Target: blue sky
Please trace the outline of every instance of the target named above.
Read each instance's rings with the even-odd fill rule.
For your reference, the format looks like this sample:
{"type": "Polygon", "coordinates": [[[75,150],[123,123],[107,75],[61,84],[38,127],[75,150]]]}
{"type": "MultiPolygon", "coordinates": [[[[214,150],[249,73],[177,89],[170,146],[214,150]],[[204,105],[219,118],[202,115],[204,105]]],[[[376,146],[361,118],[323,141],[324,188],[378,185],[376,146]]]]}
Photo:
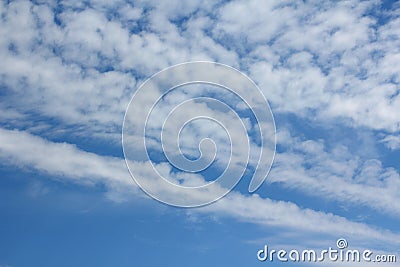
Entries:
{"type": "MultiPolygon", "coordinates": [[[[324,249],[335,245],[337,238],[346,237],[350,248],[369,249],[381,254],[398,254],[400,235],[400,4],[394,1],[162,1],[22,1],[0,2],[0,267],[12,266],[281,266],[276,262],[258,262],[256,253],[266,244],[277,249],[324,249]],[[230,194],[213,204],[193,209],[171,207],[148,197],[133,181],[125,164],[121,141],[122,125],[126,108],[135,91],[148,77],[169,66],[194,60],[213,61],[232,66],[250,77],[266,96],[275,119],[277,150],[270,174],[262,186],[253,195],[247,191],[252,172],[250,167],[240,182],[230,194]]],[[[201,124],[188,129],[181,143],[183,152],[190,157],[198,157],[197,142],[199,133],[214,133],[211,126],[201,124]]],[[[226,159],[226,141],[216,143],[221,147],[221,157],[213,170],[185,180],[185,182],[204,182],[217,173],[226,159]]],[[[158,113],[170,108],[184,97],[192,97],[187,91],[178,91],[166,98],[158,113]]],[[[176,171],[161,157],[155,164],[173,180],[177,178],[176,171]]],[[[226,95],[210,92],[206,95],[223,99],[226,95]]],[[[256,134],[251,132],[250,137],[257,148],[256,134]]],[[[234,105],[236,99],[226,98],[226,103],[234,105]]],[[[323,261],[320,266],[341,265],[323,261]]],[[[150,149],[160,145],[157,139],[150,149]]],[[[138,160],[137,167],[146,176],[138,160]]],[[[225,136],[215,133],[216,140],[225,136]]],[[[292,265],[309,266],[307,262],[292,265]]],[[[363,263],[349,266],[370,266],[363,263]]]]}

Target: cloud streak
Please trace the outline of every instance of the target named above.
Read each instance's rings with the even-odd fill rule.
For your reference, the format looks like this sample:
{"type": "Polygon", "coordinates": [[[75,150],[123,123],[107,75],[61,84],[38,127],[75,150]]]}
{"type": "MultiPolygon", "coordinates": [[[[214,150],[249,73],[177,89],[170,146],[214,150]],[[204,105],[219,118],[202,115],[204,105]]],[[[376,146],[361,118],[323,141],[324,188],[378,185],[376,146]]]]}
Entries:
{"type": "MultiPolygon", "coordinates": [[[[130,178],[126,167],[122,159],[102,156],[83,151],[70,144],[64,143],[54,143],[25,132],[0,129],[0,158],[8,163],[21,168],[35,169],[40,172],[48,174],[58,179],[65,179],[72,182],[88,186],[100,183],[106,185],[113,201],[123,201],[122,196],[144,197],[144,193],[138,189],[130,178]]],[[[318,233],[326,235],[332,235],[343,234],[363,239],[376,239],[393,244],[399,241],[398,234],[372,228],[366,224],[352,222],[342,217],[310,209],[303,209],[291,202],[277,201],[266,198],[262,198],[257,195],[245,196],[237,192],[231,192],[228,196],[213,204],[197,210],[198,212],[233,217],[243,221],[271,227],[279,227],[296,232],[301,231],[308,233],[318,233]]],[[[162,165],[166,175],[174,176],[167,165],[162,165]]],[[[143,170],[147,170],[138,163],[137,167],[143,170]]],[[[148,181],[151,182],[151,176],[148,181]]]]}

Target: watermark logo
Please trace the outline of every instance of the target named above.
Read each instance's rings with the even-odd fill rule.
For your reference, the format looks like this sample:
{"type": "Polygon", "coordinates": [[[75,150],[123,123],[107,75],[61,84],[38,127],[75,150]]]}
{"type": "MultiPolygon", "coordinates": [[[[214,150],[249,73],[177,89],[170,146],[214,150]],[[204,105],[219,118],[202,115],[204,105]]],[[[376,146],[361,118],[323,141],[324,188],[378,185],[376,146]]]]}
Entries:
{"type": "Polygon", "coordinates": [[[339,249],[344,249],[348,247],[348,245],[347,240],[343,238],[340,238],[338,239],[336,244],[339,249]]]}
{"type": "Polygon", "coordinates": [[[263,93],[249,77],[234,68],[214,62],[189,62],[167,68],[155,74],[143,83],[135,92],[127,108],[124,119],[122,135],[123,151],[130,174],[141,189],[154,199],[170,205],[181,207],[194,207],[209,204],[228,194],[244,175],[250,176],[249,192],[254,192],[265,180],[270,170],[275,153],[275,126],[272,112],[263,93]]]}
{"type": "Polygon", "coordinates": [[[313,249],[307,249],[301,250],[294,249],[289,251],[281,249],[282,250],[269,249],[268,245],[265,245],[264,248],[257,252],[257,260],[264,262],[271,262],[275,261],[284,262],[323,262],[327,261],[336,262],[362,262],[385,263],[395,263],[397,259],[396,255],[392,255],[374,254],[374,252],[368,249],[364,250],[352,249],[348,249],[348,244],[347,239],[341,238],[336,241],[336,248],[328,247],[330,248],[318,251],[313,249]]]}

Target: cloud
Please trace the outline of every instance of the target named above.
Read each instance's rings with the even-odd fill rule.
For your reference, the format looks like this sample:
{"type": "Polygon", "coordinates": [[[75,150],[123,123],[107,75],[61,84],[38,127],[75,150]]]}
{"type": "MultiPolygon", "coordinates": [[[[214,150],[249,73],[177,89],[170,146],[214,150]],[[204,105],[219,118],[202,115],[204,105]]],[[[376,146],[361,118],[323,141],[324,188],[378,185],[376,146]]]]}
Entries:
{"type": "MultiPolygon", "coordinates": [[[[8,164],[24,168],[33,169],[59,179],[64,179],[87,186],[91,186],[98,183],[105,184],[108,189],[110,198],[114,201],[123,201],[126,196],[144,197],[144,193],[137,188],[132,181],[122,159],[97,155],[83,151],[70,144],[64,143],[54,143],[25,132],[0,129],[0,158],[8,164]]],[[[257,195],[245,196],[237,192],[231,192],[228,196],[213,204],[195,210],[198,212],[233,217],[243,221],[273,227],[281,227],[295,232],[302,231],[309,233],[322,233],[326,235],[332,235],[343,234],[365,239],[377,239],[383,242],[396,242],[400,239],[397,234],[375,229],[365,224],[352,222],[344,218],[328,213],[307,209],[303,209],[291,202],[277,201],[266,198],[262,198],[257,195]]],[[[136,166],[142,175],[146,175],[149,183],[156,182],[144,167],[142,163],[136,162],[136,166]]],[[[167,164],[162,164],[161,168],[165,175],[170,175],[172,180],[176,178],[167,164]]],[[[180,190],[175,197],[197,198],[202,196],[190,195],[182,195],[180,190]]],[[[218,187],[212,187],[210,194],[217,193],[218,187]]],[[[158,182],[158,190],[166,190],[158,182]]],[[[198,175],[196,179],[202,179],[198,175]]]]}
{"type": "MultiPolygon", "coordinates": [[[[393,10],[374,13],[381,3],[374,1],[326,1],[322,2],[272,1],[170,1],[166,2],[146,1],[95,1],[35,1],[1,1],[0,6],[0,88],[1,92],[0,107],[1,129],[0,156],[6,164],[32,169],[60,178],[86,185],[106,183],[111,199],[121,201],[126,194],[142,195],[132,183],[122,159],[84,151],[71,144],[50,142],[53,136],[85,136],[119,143],[124,111],[134,91],[148,76],[168,66],[190,60],[215,60],[241,69],[256,81],[267,97],[275,113],[309,119],[317,124],[328,124],[333,121],[358,129],[364,127],[382,134],[381,142],[394,151],[399,147],[398,133],[400,129],[400,67],[398,63],[400,55],[400,28],[399,5],[393,6],[393,10]]],[[[374,158],[362,159],[343,146],[335,144],[328,147],[325,140],[308,140],[285,134],[286,140],[277,158],[270,180],[320,198],[366,206],[396,216],[400,215],[399,198],[399,172],[374,158]]],[[[339,232],[381,239],[392,245],[398,236],[362,224],[358,224],[334,215],[301,208],[291,202],[280,202],[255,196],[247,197],[237,193],[203,210],[210,213],[225,213],[237,219],[274,227],[280,226],[301,230],[327,233],[330,227],[339,232]]],[[[160,164],[160,169],[176,181],[169,165],[160,164]]],[[[182,140],[188,149],[194,145],[191,139],[182,140]]],[[[195,176],[196,181],[203,182],[202,177],[195,176]]]]}
{"type": "MultiPolygon", "coordinates": [[[[61,120],[61,125],[84,125],[88,134],[104,133],[119,133],[124,111],[138,80],[172,64],[195,59],[216,59],[207,54],[211,53],[218,57],[232,58],[228,60],[220,60],[236,65],[235,53],[227,50],[210,39],[202,38],[205,43],[201,45],[190,34],[203,33],[201,27],[191,23],[189,36],[181,36],[177,26],[169,20],[166,10],[156,8],[154,12],[143,14],[143,8],[129,5],[123,2],[116,2],[110,6],[103,2],[93,2],[93,8],[83,8],[78,2],[63,3],[59,13],[54,13],[55,3],[37,5],[28,1],[1,2],[2,15],[0,35],[5,37],[0,42],[0,53],[3,63],[0,68],[1,86],[5,89],[9,105],[2,103],[5,110],[12,106],[12,111],[24,114],[34,112],[38,115],[61,120]],[[147,20],[153,30],[143,31],[143,19],[147,20]],[[115,18],[108,13],[109,8],[115,8],[115,18]],[[187,40],[191,40],[191,45],[187,45],[187,40]],[[160,19],[166,23],[159,24],[160,19]]],[[[182,12],[181,5],[171,6],[176,11],[182,12]]],[[[188,13],[193,7],[188,7],[188,13]]]]}
{"type": "Polygon", "coordinates": [[[382,139],[381,142],[384,143],[385,146],[392,150],[396,150],[400,148],[400,136],[394,135],[388,135],[382,139]]]}
{"type": "Polygon", "coordinates": [[[387,23],[381,24],[370,12],[378,7],[376,1],[360,2],[356,1],[340,2],[329,1],[318,4],[274,1],[267,3],[254,0],[249,2],[237,1],[227,3],[193,2],[183,5],[173,1],[166,7],[161,4],[140,2],[134,5],[120,1],[113,2],[93,1],[88,6],[73,1],[58,7],[56,3],[36,4],[26,1],[2,3],[1,35],[7,37],[0,40],[0,54],[4,63],[0,69],[3,87],[10,89],[8,96],[13,101],[14,109],[24,114],[32,109],[46,116],[59,118],[68,124],[95,122],[97,132],[118,125],[136,81],[132,74],[140,80],[165,67],[190,60],[215,60],[242,68],[259,83],[276,111],[293,113],[305,117],[311,114],[321,121],[328,119],[343,119],[350,125],[355,127],[360,125],[392,132],[399,130],[399,76],[400,71],[395,63],[399,56],[398,45],[399,35],[398,26],[400,18],[393,13],[387,23]]]}
{"type": "MultiPolygon", "coordinates": [[[[248,197],[242,195],[236,192],[232,192],[231,194],[212,205],[204,207],[204,211],[210,211],[216,214],[226,214],[237,218],[240,220],[268,226],[282,227],[288,231],[291,229],[295,231],[302,231],[310,233],[319,233],[327,235],[331,234],[338,235],[357,236],[358,234],[363,235],[368,232],[369,237],[374,236],[379,239],[382,238],[380,233],[363,224],[351,222],[343,218],[333,214],[329,214],[308,209],[302,209],[294,203],[279,201],[274,201],[267,198],[265,199],[260,197],[256,194],[248,197]]],[[[391,236],[389,235],[385,237],[393,243],[397,235],[391,236]]]]}
{"type": "Polygon", "coordinates": [[[280,145],[285,146],[285,151],[277,154],[268,182],[272,183],[277,182],[281,182],[283,186],[304,192],[308,194],[348,204],[363,205],[396,217],[400,216],[400,206],[396,204],[399,198],[400,180],[400,174],[394,167],[383,167],[382,162],[376,159],[370,159],[364,160],[357,156],[352,155],[346,146],[340,145],[335,145],[330,149],[327,148],[323,140],[303,140],[292,136],[284,130],[278,133],[278,138],[280,145]]]}
{"type": "Polygon", "coordinates": [[[267,5],[259,1],[234,1],[221,8],[221,18],[218,24],[216,37],[223,35],[226,40],[230,38],[238,45],[237,50],[241,52],[242,46],[254,53],[244,53],[242,61],[249,62],[248,69],[251,77],[257,81],[268,97],[276,111],[293,113],[302,117],[313,116],[322,122],[328,119],[342,119],[352,127],[363,126],[379,130],[395,131],[399,129],[398,104],[400,100],[398,96],[399,89],[398,70],[397,65],[393,63],[399,55],[398,45],[399,33],[395,27],[399,22],[396,16],[386,24],[380,24],[377,18],[370,15],[370,11],[376,8],[377,3],[352,1],[344,2],[326,2],[318,4],[296,3],[281,4],[277,2],[271,2],[267,5]],[[256,16],[257,12],[263,12],[264,16],[256,16]],[[234,10],[241,10],[240,14],[234,10]]]}
{"type": "MultiPolygon", "coordinates": [[[[127,190],[129,192],[137,190],[126,169],[124,161],[118,158],[110,157],[104,157],[93,153],[82,151],[74,145],[66,143],[55,143],[33,135],[28,133],[15,130],[7,130],[0,128],[0,157],[4,164],[17,166],[22,169],[26,168],[35,170],[49,175],[55,178],[66,179],[72,182],[88,186],[94,185],[100,183],[105,184],[110,190],[121,191],[127,190]]],[[[121,198],[125,195],[121,193],[121,198]]]]}

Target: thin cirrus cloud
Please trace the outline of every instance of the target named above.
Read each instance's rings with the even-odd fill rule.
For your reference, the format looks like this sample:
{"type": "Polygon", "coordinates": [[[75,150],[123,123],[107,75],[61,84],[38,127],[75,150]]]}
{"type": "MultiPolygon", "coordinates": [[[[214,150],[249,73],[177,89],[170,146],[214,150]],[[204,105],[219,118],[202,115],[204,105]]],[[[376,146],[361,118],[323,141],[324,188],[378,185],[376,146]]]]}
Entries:
{"type": "MultiPolygon", "coordinates": [[[[105,184],[110,192],[109,196],[112,201],[127,201],[126,197],[132,197],[143,198],[143,192],[138,189],[130,178],[125,165],[123,159],[97,155],[89,152],[83,151],[70,144],[64,143],[55,143],[22,131],[0,129],[0,158],[10,165],[36,170],[42,173],[86,186],[92,186],[98,184],[105,184]]],[[[351,222],[345,218],[331,214],[302,208],[291,202],[277,201],[267,198],[262,198],[257,195],[245,196],[237,192],[232,192],[231,194],[212,205],[207,206],[199,210],[200,213],[207,213],[232,217],[239,220],[266,226],[284,228],[289,231],[329,235],[333,233],[360,238],[380,240],[384,242],[396,243],[399,238],[398,234],[379,230],[362,223],[351,222]]],[[[168,166],[163,164],[164,174],[174,176],[168,166]]],[[[145,169],[140,162],[136,163],[137,168],[145,169]]],[[[151,173],[143,173],[151,180],[151,173]]],[[[171,181],[177,177],[170,177],[171,181]]]]}

